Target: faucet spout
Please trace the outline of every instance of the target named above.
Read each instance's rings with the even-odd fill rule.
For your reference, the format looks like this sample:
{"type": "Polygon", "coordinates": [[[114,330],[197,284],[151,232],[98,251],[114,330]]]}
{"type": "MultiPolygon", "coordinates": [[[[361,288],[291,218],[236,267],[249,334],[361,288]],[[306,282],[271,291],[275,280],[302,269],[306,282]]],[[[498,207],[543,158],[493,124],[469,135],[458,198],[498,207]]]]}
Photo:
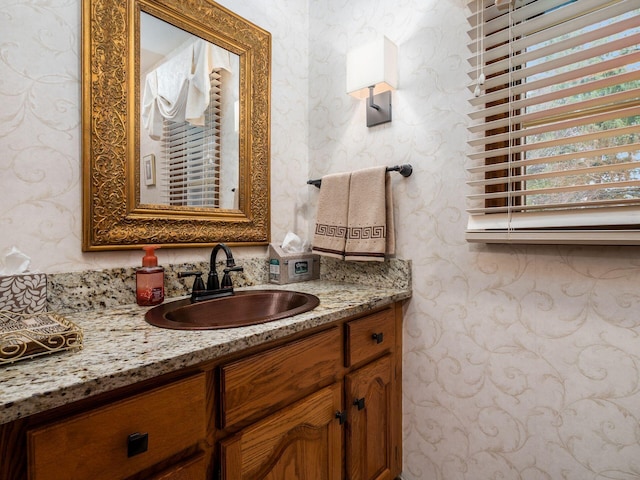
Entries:
{"type": "Polygon", "coordinates": [[[232,253],[229,247],[225,243],[220,243],[213,248],[210,259],[210,270],[207,281],[207,290],[220,290],[221,286],[217,272],[216,265],[216,259],[219,252],[221,249],[225,253],[226,259],[226,267],[224,271],[223,283],[222,288],[232,288],[231,280],[228,274],[231,271],[242,271],[242,267],[237,267],[232,253]]]}

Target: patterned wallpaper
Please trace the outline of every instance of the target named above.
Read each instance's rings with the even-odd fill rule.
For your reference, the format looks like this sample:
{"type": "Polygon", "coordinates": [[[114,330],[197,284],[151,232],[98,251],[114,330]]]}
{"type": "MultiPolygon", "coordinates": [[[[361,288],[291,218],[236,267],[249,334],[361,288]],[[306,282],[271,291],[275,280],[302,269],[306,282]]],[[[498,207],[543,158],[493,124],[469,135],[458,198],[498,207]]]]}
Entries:
{"type": "Polygon", "coordinates": [[[467,81],[466,0],[311,0],[309,162],[312,176],[375,165],[411,162],[415,173],[407,179],[393,177],[399,257],[413,260],[413,297],[406,308],[404,361],[404,479],[436,480],[640,479],[640,250],[635,247],[478,246],[465,243],[465,161],[467,81]],[[393,123],[371,128],[365,126],[364,103],[345,94],[345,51],[372,40],[377,33],[386,35],[399,46],[399,89],[393,93],[393,123]]]}
{"type": "MultiPolygon", "coordinates": [[[[404,478],[408,480],[559,479],[640,479],[640,294],[640,250],[636,248],[497,246],[469,245],[464,241],[466,108],[466,0],[226,0],[221,2],[273,34],[272,121],[272,174],[273,240],[280,241],[288,230],[309,235],[318,192],[305,184],[307,178],[379,164],[413,163],[414,175],[407,179],[394,175],[398,257],[413,260],[414,298],[406,305],[404,384],[404,478]],[[399,46],[400,89],[393,94],[394,122],[370,129],[365,127],[364,104],[345,94],[345,55],[348,48],[371,40],[377,34],[385,34],[399,46]]],[[[80,0],[1,0],[0,37],[0,254],[14,244],[33,258],[32,268],[49,273],[137,265],[139,252],[81,253],[80,122],[80,0]]],[[[176,263],[206,259],[205,249],[160,250],[161,261],[176,263]]],[[[265,249],[245,248],[236,253],[249,256],[265,249]]]]}

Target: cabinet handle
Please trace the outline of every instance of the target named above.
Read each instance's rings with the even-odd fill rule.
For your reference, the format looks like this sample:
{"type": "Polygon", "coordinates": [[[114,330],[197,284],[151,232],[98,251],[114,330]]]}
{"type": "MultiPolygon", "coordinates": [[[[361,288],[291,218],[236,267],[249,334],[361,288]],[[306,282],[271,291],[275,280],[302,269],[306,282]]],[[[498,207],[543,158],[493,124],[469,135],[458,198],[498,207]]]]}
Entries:
{"type": "Polygon", "coordinates": [[[362,398],[356,399],[354,400],[353,405],[357,406],[357,410],[361,410],[365,408],[365,399],[363,396],[362,398]]]}
{"type": "Polygon", "coordinates": [[[379,344],[383,342],[383,334],[381,331],[380,333],[376,333],[372,334],[372,339],[377,343],[375,344],[379,344]]]}
{"type": "Polygon", "coordinates": [[[127,443],[128,457],[132,457],[139,454],[146,452],[148,449],[148,433],[142,433],[136,432],[128,436],[127,443]]]}
{"type": "Polygon", "coordinates": [[[337,411],[335,415],[335,418],[339,419],[339,424],[342,425],[346,422],[346,415],[347,417],[346,411],[337,411]]]}

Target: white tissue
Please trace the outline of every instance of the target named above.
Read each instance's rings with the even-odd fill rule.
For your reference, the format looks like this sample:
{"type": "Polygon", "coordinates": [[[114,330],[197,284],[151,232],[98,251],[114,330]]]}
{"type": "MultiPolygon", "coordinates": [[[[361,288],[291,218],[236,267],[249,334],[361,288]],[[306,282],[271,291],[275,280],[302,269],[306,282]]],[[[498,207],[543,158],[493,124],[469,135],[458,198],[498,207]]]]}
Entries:
{"type": "Polygon", "coordinates": [[[300,253],[310,251],[310,246],[309,242],[303,240],[298,236],[292,232],[288,232],[285,236],[281,247],[284,253],[300,253]]]}
{"type": "Polygon", "coordinates": [[[4,257],[3,265],[0,269],[0,274],[5,276],[19,274],[23,273],[27,271],[31,260],[30,257],[21,252],[14,246],[4,257]]]}

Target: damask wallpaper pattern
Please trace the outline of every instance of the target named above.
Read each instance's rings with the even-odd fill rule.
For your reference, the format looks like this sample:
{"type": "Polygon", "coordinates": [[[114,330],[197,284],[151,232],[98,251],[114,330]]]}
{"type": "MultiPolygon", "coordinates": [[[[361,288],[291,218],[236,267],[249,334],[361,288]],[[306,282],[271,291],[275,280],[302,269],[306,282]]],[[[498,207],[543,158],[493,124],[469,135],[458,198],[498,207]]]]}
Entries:
{"type": "MultiPolygon", "coordinates": [[[[412,163],[415,171],[409,179],[393,176],[398,257],[413,260],[413,298],[406,304],[404,383],[404,478],[414,480],[535,480],[640,479],[640,250],[636,247],[474,246],[464,242],[467,121],[466,0],[226,0],[219,2],[273,33],[272,124],[272,239],[279,242],[288,230],[310,236],[318,190],[305,184],[307,178],[374,165],[412,163]],[[399,46],[399,89],[393,93],[393,123],[366,128],[363,103],[345,94],[345,60],[347,49],[372,40],[376,34],[385,34],[399,46]]],[[[14,244],[32,257],[32,268],[48,273],[138,265],[139,252],[81,253],[80,114],[80,0],[0,0],[0,246],[0,254],[14,244]]],[[[206,249],[160,250],[161,262],[206,261],[206,249]]],[[[236,254],[249,256],[264,250],[244,248],[236,254]]]]}
{"type": "Polygon", "coordinates": [[[640,477],[640,250],[635,247],[484,246],[465,243],[466,102],[469,96],[467,69],[466,0],[349,1],[311,0],[309,164],[313,176],[377,164],[413,163],[415,171],[409,179],[394,178],[398,255],[413,261],[413,297],[406,308],[404,363],[404,479],[451,480],[542,480],[631,479],[640,477]],[[385,34],[399,46],[399,89],[393,93],[393,123],[366,129],[363,103],[345,95],[345,57],[347,49],[372,40],[376,34],[385,34]]]}

